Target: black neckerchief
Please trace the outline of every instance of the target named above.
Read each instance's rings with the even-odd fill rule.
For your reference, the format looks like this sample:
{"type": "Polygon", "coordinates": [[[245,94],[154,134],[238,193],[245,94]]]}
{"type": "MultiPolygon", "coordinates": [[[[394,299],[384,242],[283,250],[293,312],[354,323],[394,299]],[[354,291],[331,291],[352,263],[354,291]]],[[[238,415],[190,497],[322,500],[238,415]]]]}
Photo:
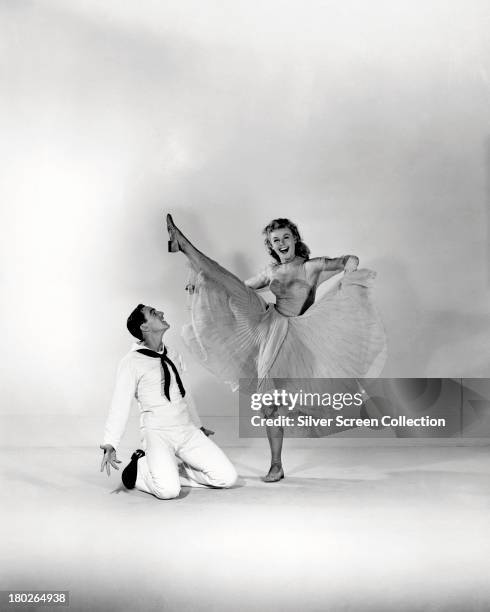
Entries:
{"type": "Polygon", "coordinates": [[[165,346],[163,354],[149,349],[138,349],[137,352],[150,357],[160,359],[164,374],[164,393],[167,399],[170,401],[169,389],[170,387],[170,373],[168,368],[168,364],[172,369],[182,397],[185,397],[185,390],[181,380],[180,376],[176,367],[172,360],[167,355],[167,350],[165,346]]]}

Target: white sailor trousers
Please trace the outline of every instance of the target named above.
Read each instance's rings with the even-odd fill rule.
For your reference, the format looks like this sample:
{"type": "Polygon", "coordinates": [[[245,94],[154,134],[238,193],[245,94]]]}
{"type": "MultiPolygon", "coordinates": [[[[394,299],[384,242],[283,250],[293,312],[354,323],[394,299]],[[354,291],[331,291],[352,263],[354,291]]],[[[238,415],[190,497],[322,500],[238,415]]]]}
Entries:
{"type": "Polygon", "coordinates": [[[238,478],[235,468],[220,448],[193,424],[168,427],[153,427],[143,426],[141,430],[143,446],[146,454],[138,462],[136,489],[152,494],[161,499],[172,499],[179,495],[181,486],[227,488],[232,487],[238,478]],[[179,474],[177,458],[183,462],[182,469],[183,473],[179,474]]]}

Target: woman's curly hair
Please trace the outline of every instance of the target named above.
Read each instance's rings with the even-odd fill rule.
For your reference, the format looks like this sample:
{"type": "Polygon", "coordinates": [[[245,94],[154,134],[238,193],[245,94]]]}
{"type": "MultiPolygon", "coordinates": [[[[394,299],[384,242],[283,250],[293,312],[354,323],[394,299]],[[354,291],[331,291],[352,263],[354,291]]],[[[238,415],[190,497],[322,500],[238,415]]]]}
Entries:
{"type": "Polygon", "coordinates": [[[295,240],[295,255],[303,258],[309,260],[310,250],[306,244],[302,240],[297,226],[293,222],[286,218],[279,218],[273,220],[264,228],[262,232],[265,237],[264,243],[269,254],[278,262],[280,262],[280,258],[274,250],[270,241],[269,236],[272,231],[279,229],[289,229],[292,233],[295,240]]]}

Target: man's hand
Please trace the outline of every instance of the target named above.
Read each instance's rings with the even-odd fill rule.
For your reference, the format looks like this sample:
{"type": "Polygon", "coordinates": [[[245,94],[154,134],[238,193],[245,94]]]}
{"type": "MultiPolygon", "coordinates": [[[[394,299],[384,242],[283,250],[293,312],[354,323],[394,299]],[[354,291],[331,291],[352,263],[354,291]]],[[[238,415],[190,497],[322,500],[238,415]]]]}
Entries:
{"type": "Polygon", "coordinates": [[[102,472],[105,468],[109,477],[110,475],[110,465],[116,470],[120,470],[116,464],[121,463],[117,458],[115,449],[110,445],[100,445],[100,447],[104,452],[101,465],[100,471],[102,472]]]}
{"type": "Polygon", "coordinates": [[[206,427],[201,427],[200,430],[208,437],[209,437],[215,434],[215,432],[211,430],[204,428],[206,427]]]}

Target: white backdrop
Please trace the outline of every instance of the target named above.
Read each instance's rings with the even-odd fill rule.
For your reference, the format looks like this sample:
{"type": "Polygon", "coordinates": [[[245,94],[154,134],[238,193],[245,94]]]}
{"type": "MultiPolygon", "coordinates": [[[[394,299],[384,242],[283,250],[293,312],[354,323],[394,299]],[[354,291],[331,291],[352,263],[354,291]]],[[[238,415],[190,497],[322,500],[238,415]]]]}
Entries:
{"type": "MultiPolygon", "coordinates": [[[[172,326],[167,338],[180,346],[179,329],[185,321],[185,258],[167,253],[163,214],[169,212],[200,248],[242,277],[251,276],[267,259],[259,232],[273,217],[286,216],[297,222],[313,255],[359,254],[362,264],[378,270],[377,299],[385,320],[391,349],[385,376],[488,376],[490,361],[488,238],[490,199],[490,12],[487,0],[412,3],[395,1],[181,1],[4,1],[0,3],[1,138],[2,306],[2,402],[5,442],[22,440],[27,431],[14,428],[20,416],[30,417],[32,441],[43,428],[64,436],[60,417],[92,418],[94,441],[100,437],[117,363],[132,341],[125,330],[125,317],[139,301],[163,307],[172,326]]],[[[190,370],[204,415],[229,415],[235,397],[194,362],[190,370]]]]}

